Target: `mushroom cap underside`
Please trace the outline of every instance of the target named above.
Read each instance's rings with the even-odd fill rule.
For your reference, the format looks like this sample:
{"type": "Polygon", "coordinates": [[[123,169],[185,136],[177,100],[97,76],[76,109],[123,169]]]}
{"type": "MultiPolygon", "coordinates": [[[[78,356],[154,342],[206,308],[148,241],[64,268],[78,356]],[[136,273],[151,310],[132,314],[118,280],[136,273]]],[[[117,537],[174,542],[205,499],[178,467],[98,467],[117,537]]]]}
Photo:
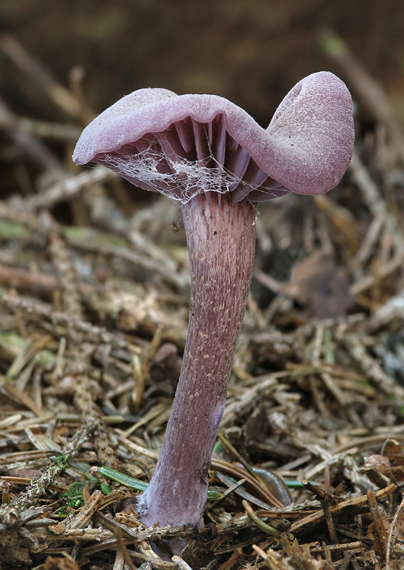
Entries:
{"type": "Polygon", "coordinates": [[[206,191],[232,192],[233,201],[238,201],[246,197],[253,201],[268,200],[289,191],[304,194],[324,193],[337,185],[351,160],[354,142],[354,132],[351,96],[345,84],[331,72],[317,72],[303,79],[291,90],[278,107],[267,129],[263,129],[246,111],[221,96],[197,94],[179,95],[164,89],[140,89],[124,97],[101,114],[84,129],[73,154],[73,160],[77,165],[97,162],[107,166],[135,184],[147,189],[161,192],[183,201],[198,193],[206,191]]]}

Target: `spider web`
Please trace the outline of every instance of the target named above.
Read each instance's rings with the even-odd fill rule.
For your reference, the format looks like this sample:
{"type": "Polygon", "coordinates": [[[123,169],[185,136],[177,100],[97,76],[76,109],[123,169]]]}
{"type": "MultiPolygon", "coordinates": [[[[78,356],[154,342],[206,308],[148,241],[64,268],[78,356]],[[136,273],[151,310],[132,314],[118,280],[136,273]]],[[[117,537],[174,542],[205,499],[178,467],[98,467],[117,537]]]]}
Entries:
{"type": "MultiPolygon", "coordinates": [[[[206,158],[200,159],[189,159],[174,151],[168,143],[155,138],[150,141],[143,141],[143,146],[147,142],[146,148],[139,149],[139,143],[127,145],[119,150],[99,156],[97,161],[114,171],[134,184],[146,189],[163,194],[183,204],[187,203],[198,194],[209,192],[224,194],[231,193],[234,203],[247,197],[255,202],[273,199],[283,195],[287,190],[278,182],[271,179],[245,152],[244,159],[248,165],[240,172],[240,176],[229,170],[216,159],[209,142],[205,149],[206,158]]],[[[180,149],[184,155],[184,149],[180,149]]]]}

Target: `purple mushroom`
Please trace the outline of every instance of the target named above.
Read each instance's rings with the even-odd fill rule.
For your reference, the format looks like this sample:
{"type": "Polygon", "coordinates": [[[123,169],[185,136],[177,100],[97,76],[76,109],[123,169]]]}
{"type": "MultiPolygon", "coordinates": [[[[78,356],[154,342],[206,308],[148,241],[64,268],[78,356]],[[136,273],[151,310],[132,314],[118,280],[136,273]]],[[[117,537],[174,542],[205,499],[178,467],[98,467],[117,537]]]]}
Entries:
{"type": "Polygon", "coordinates": [[[255,203],[278,197],[286,193],[317,194],[326,192],[337,185],[351,160],[354,138],[351,96],[344,83],[330,72],[319,72],[304,78],[292,89],[279,106],[268,128],[264,130],[242,109],[222,97],[202,94],[179,95],[164,89],[141,89],[124,97],[101,114],[85,128],[74,151],[73,160],[78,165],[95,162],[106,166],[137,186],[170,196],[181,205],[189,253],[191,276],[191,304],[188,334],[178,386],[157,466],[149,486],[139,500],[140,520],[146,524],[200,525],[207,496],[208,469],[225,403],[228,379],[245,310],[252,272],[255,242],[255,203]]]}

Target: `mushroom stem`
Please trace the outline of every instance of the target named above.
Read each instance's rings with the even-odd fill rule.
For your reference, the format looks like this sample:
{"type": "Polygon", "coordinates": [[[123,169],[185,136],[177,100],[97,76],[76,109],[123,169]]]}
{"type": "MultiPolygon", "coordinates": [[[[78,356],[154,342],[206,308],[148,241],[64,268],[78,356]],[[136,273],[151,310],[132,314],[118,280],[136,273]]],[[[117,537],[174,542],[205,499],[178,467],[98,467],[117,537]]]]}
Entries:
{"type": "Polygon", "coordinates": [[[255,245],[255,208],[247,199],[233,205],[229,196],[208,192],[194,197],[182,208],[189,253],[191,277],[191,305],[188,334],[180,377],[171,413],[157,466],[149,486],[140,501],[140,520],[148,526],[158,522],[162,525],[182,526],[186,524],[199,525],[207,498],[208,476],[212,453],[225,403],[228,379],[245,310],[251,278],[255,245]]]}

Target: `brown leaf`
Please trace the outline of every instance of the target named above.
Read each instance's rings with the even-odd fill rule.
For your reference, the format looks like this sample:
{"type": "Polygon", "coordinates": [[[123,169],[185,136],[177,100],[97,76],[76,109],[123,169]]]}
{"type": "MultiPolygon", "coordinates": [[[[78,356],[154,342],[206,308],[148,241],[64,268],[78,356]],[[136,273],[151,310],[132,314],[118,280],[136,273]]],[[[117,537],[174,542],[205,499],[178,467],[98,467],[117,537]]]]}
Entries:
{"type": "Polygon", "coordinates": [[[45,562],[45,570],[80,570],[79,566],[77,565],[71,557],[67,557],[63,558],[55,557],[48,556],[45,562]]]}
{"type": "Polygon", "coordinates": [[[324,249],[315,252],[301,262],[295,265],[292,271],[289,285],[287,287],[288,292],[304,305],[309,306],[318,317],[323,318],[331,317],[340,315],[353,306],[354,300],[350,292],[348,275],[345,269],[341,267],[337,267],[334,255],[329,249],[324,249]]]}
{"type": "Polygon", "coordinates": [[[390,438],[386,440],[383,446],[382,453],[384,455],[388,458],[393,466],[400,466],[404,467],[404,452],[403,447],[399,441],[390,438]]]}

